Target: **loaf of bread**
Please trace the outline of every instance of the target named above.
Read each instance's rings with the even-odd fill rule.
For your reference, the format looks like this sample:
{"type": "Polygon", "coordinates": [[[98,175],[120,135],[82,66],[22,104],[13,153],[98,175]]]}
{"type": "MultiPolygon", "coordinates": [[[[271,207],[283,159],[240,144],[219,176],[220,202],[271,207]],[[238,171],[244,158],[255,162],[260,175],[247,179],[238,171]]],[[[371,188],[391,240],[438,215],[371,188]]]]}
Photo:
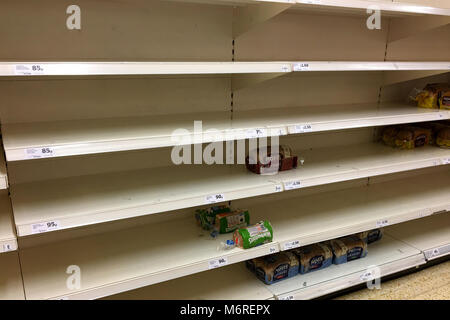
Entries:
{"type": "Polygon", "coordinates": [[[352,261],[361,258],[365,257],[367,254],[367,243],[355,236],[349,236],[336,239],[330,241],[330,242],[333,253],[333,264],[340,264],[352,261]]]}
{"type": "Polygon", "coordinates": [[[261,221],[253,225],[235,230],[233,234],[233,240],[237,247],[241,248],[246,249],[252,248],[263,244],[271,242],[273,238],[273,231],[272,226],[269,221],[265,220],[266,221],[261,221]]]}
{"type": "Polygon", "coordinates": [[[208,230],[212,230],[215,224],[215,219],[218,214],[231,212],[231,210],[229,206],[225,205],[220,205],[202,209],[197,209],[195,212],[195,217],[198,225],[202,227],[203,229],[208,230]]]}
{"type": "Polygon", "coordinates": [[[224,213],[220,213],[215,216],[215,226],[216,230],[220,233],[226,233],[233,232],[234,230],[248,226],[250,220],[250,216],[248,211],[239,209],[231,212],[224,213]]]}
{"type": "Polygon", "coordinates": [[[432,133],[431,129],[426,128],[422,127],[410,126],[400,128],[395,138],[395,147],[402,149],[411,149],[430,144],[431,135],[432,133]]]}
{"type": "Polygon", "coordinates": [[[260,155],[260,149],[254,150],[246,157],[246,166],[248,170],[258,174],[266,174],[275,173],[279,171],[283,171],[292,169],[298,167],[298,156],[293,155],[292,151],[290,147],[284,145],[280,145],[277,150],[269,145],[267,148],[267,154],[263,155],[260,155]]]}
{"type": "Polygon", "coordinates": [[[383,234],[383,229],[381,228],[377,228],[379,229],[375,229],[367,231],[361,232],[354,235],[368,244],[378,241],[382,238],[383,234]]]}
{"type": "Polygon", "coordinates": [[[437,133],[436,140],[436,145],[443,148],[450,148],[450,127],[447,127],[442,129],[437,133]]]}
{"type": "Polygon", "coordinates": [[[308,246],[297,248],[290,251],[295,254],[299,260],[300,264],[299,271],[300,274],[304,274],[313,271],[322,269],[327,267],[332,264],[333,255],[332,251],[328,245],[324,243],[316,243],[308,246]]]}
{"type": "Polygon", "coordinates": [[[450,85],[447,83],[435,83],[426,85],[424,89],[419,92],[415,98],[417,102],[418,107],[427,108],[434,108],[449,109],[450,101],[450,85]]]}
{"type": "Polygon", "coordinates": [[[257,278],[267,284],[271,284],[279,281],[285,279],[292,277],[298,274],[299,270],[299,262],[297,258],[294,254],[290,252],[285,251],[274,254],[250,260],[246,262],[247,268],[256,274],[257,278]]]}

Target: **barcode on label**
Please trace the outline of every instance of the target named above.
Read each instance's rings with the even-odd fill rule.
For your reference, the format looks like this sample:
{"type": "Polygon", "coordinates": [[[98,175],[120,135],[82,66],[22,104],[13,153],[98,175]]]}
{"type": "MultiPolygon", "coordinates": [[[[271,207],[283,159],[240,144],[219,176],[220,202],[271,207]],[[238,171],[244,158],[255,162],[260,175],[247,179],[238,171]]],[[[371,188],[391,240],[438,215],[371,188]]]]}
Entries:
{"type": "Polygon", "coordinates": [[[245,137],[248,139],[266,137],[267,135],[267,130],[264,128],[259,128],[257,129],[249,129],[245,131],[245,137]]]}
{"type": "Polygon", "coordinates": [[[296,63],[295,65],[294,63],[293,70],[296,71],[309,71],[310,69],[310,64],[308,63],[296,63]]]}
{"type": "Polygon", "coordinates": [[[53,157],[55,153],[54,154],[54,149],[50,147],[43,147],[39,148],[29,148],[25,150],[25,156],[27,159],[31,159],[44,158],[53,157]]]}
{"type": "Polygon", "coordinates": [[[284,245],[284,250],[294,249],[295,248],[300,247],[300,241],[298,240],[293,240],[295,241],[286,242],[284,245]]]}
{"type": "Polygon", "coordinates": [[[32,234],[47,232],[57,230],[61,227],[61,225],[59,221],[53,220],[55,221],[51,221],[33,224],[31,227],[31,230],[32,234]]]}
{"type": "Polygon", "coordinates": [[[295,125],[292,130],[292,133],[302,133],[311,132],[313,131],[312,126],[311,124],[297,124],[299,125],[295,125]]]}
{"type": "Polygon", "coordinates": [[[3,244],[3,252],[13,251],[13,248],[11,244],[3,244]]]}
{"type": "Polygon", "coordinates": [[[205,201],[206,199],[206,203],[216,203],[225,201],[225,197],[224,194],[212,194],[214,195],[210,195],[206,196],[205,201]]]}
{"type": "Polygon", "coordinates": [[[17,64],[19,65],[15,65],[14,71],[16,75],[44,75],[45,71],[43,66],[38,64],[17,64]]]}
{"type": "Polygon", "coordinates": [[[292,181],[284,183],[285,190],[290,190],[297,189],[301,187],[301,184],[299,180],[295,180],[297,181],[292,181]]]}
{"type": "Polygon", "coordinates": [[[228,264],[228,261],[226,257],[222,257],[222,258],[211,260],[209,262],[209,266],[208,264],[209,269],[212,269],[224,266],[228,264]]]}
{"type": "Polygon", "coordinates": [[[387,219],[383,219],[385,220],[380,220],[376,222],[376,226],[379,227],[383,227],[388,225],[389,223],[387,219]]]}

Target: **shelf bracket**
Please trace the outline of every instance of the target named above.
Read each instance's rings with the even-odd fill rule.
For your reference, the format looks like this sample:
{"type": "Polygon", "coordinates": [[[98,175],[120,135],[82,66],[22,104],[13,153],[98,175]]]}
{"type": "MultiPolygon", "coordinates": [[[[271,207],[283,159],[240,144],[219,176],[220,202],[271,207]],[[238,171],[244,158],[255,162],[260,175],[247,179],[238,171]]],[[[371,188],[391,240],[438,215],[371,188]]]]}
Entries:
{"type": "Polygon", "coordinates": [[[256,25],[268,20],[272,18],[293,6],[293,4],[285,3],[265,3],[263,4],[249,5],[240,7],[236,7],[233,12],[233,39],[235,39],[244,33],[248,31],[256,25]]]}
{"type": "Polygon", "coordinates": [[[403,71],[385,71],[383,74],[383,86],[386,86],[394,84],[408,81],[427,77],[450,72],[447,70],[405,70],[403,71]]]}
{"type": "Polygon", "coordinates": [[[450,16],[432,16],[421,16],[417,17],[397,18],[392,18],[391,21],[388,40],[389,43],[412,36],[417,34],[444,26],[450,23],[450,16]]]}
{"type": "Polygon", "coordinates": [[[282,72],[280,73],[271,73],[249,74],[236,74],[232,75],[232,82],[231,87],[233,92],[235,92],[247,87],[250,87],[269,80],[288,74],[283,72],[282,72]]]}

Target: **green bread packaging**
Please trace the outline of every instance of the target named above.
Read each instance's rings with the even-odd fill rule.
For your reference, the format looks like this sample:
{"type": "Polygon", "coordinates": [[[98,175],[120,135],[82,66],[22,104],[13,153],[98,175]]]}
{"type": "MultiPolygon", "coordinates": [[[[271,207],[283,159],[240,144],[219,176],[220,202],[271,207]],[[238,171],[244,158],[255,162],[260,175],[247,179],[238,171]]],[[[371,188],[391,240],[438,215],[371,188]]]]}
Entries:
{"type": "Polygon", "coordinates": [[[269,221],[265,220],[250,226],[236,230],[233,235],[233,239],[236,245],[241,248],[246,249],[252,248],[263,244],[271,242],[273,238],[273,230],[271,225],[269,221]]]}
{"type": "Polygon", "coordinates": [[[235,211],[224,213],[217,214],[215,218],[216,229],[221,233],[227,233],[235,231],[237,229],[242,228],[248,226],[250,220],[250,216],[248,211],[240,210],[235,210],[235,211]]]}

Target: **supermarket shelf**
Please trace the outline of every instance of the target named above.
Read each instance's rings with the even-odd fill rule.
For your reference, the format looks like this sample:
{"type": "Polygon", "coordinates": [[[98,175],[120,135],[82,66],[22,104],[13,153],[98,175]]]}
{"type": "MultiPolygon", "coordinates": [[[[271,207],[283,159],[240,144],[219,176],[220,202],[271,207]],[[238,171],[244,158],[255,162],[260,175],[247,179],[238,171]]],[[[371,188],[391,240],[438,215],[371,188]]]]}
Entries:
{"type": "Polygon", "coordinates": [[[349,9],[360,9],[365,11],[369,6],[377,6],[381,11],[389,13],[395,13],[399,15],[409,15],[413,14],[424,15],[441,15],[450,16],[450,9],[441,8],[429,6],[425,6],[411,3],[404,3],[383,1],[351,0],[344,1],[338,0],[217,0],[190,0],[192,1],[213,4],[228,4],[239,5],[264,3],[268,4],[272,3],[277,4],[291,4],[294,9],[316,8],[331,13],[339,13],[339,11],[349,9]]]}
{"type": "Polygon", "coordinates": [[[440,62],[384,62],[362,61],[291,61],[269,62],[43,62],[36,61],[32,62],[0,62],[0,76],[96,76],[107,75],[111,76],[130,75],[172,75],[195,74],[234,74],[257,73],[283,73],[295,71],[372,71],[425,70],[450,70],[450,62],[446,61],[440,62]]]}
{"type": "Polygon", "coordinates": [[[8,182],[6,165],[5,158],[3,152],[0,152],[0,190],[9,188],[8,187],[8,182]]]}
{"type": "Polygon", "coordinates": [[[257,220],[264,219],[269,219],[276,231],[276,240],[279,244],[282,251],[295,247],[302,246],[354,233],[403,222],[428,216],[434,213],[450,209],[450,200],[448,196],[450,189],[450,171],[437,174],[421,175],[389,182],[377,183],[370,185],[365,188],[354,188],[317,194],[299,198],[294,193],[292,198],[279,201],[273,200],[269,203],[264,203],[248,206],[253,218],[257,220]]]}
{"type": "Polygon", "coordinates": [[[389,235],[410,245],[422,251],[426,259],[430,260],[442,257],[446,255],[450,254],[450,217],[448,213],[442,213],[417,221],[413,221],[403,224],[389,227],[385,230],[389,235]]]}
{"type": "Polygon", "coordinates": [[[390,103],[379,106],[376,104],[354,104],[346,106],[342,105],[321,106],[288,108],[264,109],[266,110],[236,111],[233,112],[233,129],[243,129],[262,128],[266,129],[268,133],[273,132],[286,132],[290,134],[335,130],[374,126],[428,121],[450,119],[450,112],[446,110],[436,110],[419,108],[397,103],[390,103]]]}
{"type": "Polygon", "coordinates": [[[5,252],[17,250],[17,241],[16,236],[14,230],[14,226],[12,218],[12,212],[10,199],[7,192],[3,191],[4,192],[0,192],[0,254],[5,252]]]}
{"type": "Polygon", "coordinates": [[[206,143],[214,141],[214,137],[207,134],[207,130],[216,129],[222,134],[224,140],[248,138],[256,136],[255,129],[261,129],[261,136],[279,135],[353,128],[415,122],[450,119],[450,111],[419,108],[401,104],[391,103],[379,107],[375,104],[359,104],[346,106],[342,105],[276,109],[234,112],[232,122],[229,112],[203,113],[163,116],[86,120],[7,124],[3,125],[3,137],[7,161],[14,161],[50,157],[57,157],[173,146],[180,140],[173,140],[172,134],[176,129],[183,128],[189,131],[189,134],[173,136],[178,139],[191,142],[202,141],[206,143]],[[202,121],[202,131],[194,131],[194,121],[202,121]],[[45,153],[39,151],[43,149],[52,151],[45,153]],[[302,129],[307,124],[308,129],[302,129]]]}
{"type": "Polygon", "coordinates": [[[218,244],[225,239],[229,239],[230,235],[220,235],[217,240],[212,240],[207,233],[200,230],[192,217],[145,225],[129,229],[51,243],[46,245],[20,249],[26,294],[29,299],[90,299],[103,297],[208,270],[211,262],[218,264],[218,259],[225,259],[222,265],[232,264],[279,251],[287,241],[292,239],[299,240],[299,246],[373,228],[379,225],[378,220],[383,218],[383,225],[401,222],[430,214],[435,210],[448,209],[449,174],[412,178],[360,188],[355,188],[262,204],[249,207],[253,222],[265,218],[272,222],[274,229],[274,241],[269,244],[246,250],[237,248],[227,251],[217,251],[218,244]],[[70,265],[76,265],[80,267],[83,277],[81,290],[69,291],[66,286],[67,275],[64,270],[70,265]],[[420,181],[421,189],[416,187],[420,181]]]}
{"type": "Polygon", "coordinates": [[[0,254],[0,264],[1,268],[0,277],[0,300],[25,300],[23,285],[20,270],[19,258],[17,252],[9,252],[4,254],[0,254]]]}
{"type": "Polygon", "coordinates": [[[265,285],[246,269],[244,263],[239,263],[230,266],[172,280],[104,298],[108,300],[211,300],[265,300],[273,298],[273,294],[269,291],[265,285]]]}
{"type": "Polygon", "coordinates": [[[333,265],[325,269],[294,277],[269,286],[268,289],[273,292],[277,299],[284,300],[298,300],[311,299],[367,282],[370,273],[384,276],[398,272],[424,264],[425,260],[420,251],[402,242],[386,236],[381,241],[371,244],[368,250],[368,254],[365,258],[340,265],[333,265]],[[380,269],[378,274],[373,267],[374,265],[380,269]]]}
{"type": "Polygon", "coordinates": [[[243,165],[231,167],[222,165],[212,166],[202,166],[188,165],[66,178],[11,185],[11,194],[17,231],[19,236],[24,236],[39,232],[44,232],[81,226],[208,204],[208,196],[220,194],[223,200],[227,201],[278,192],[285,190],[318,185],[440,165],[449,163],[450,151],[434,147],[425,147],[412,150],[398,150],[379,144],[367,144],[309,150],[299,154],[305,158],[305,165],[297,169],[270,176],[257,175],[247,171],[243,165]],[[50,222],[51,228],[44,227],[50,222]]]}

